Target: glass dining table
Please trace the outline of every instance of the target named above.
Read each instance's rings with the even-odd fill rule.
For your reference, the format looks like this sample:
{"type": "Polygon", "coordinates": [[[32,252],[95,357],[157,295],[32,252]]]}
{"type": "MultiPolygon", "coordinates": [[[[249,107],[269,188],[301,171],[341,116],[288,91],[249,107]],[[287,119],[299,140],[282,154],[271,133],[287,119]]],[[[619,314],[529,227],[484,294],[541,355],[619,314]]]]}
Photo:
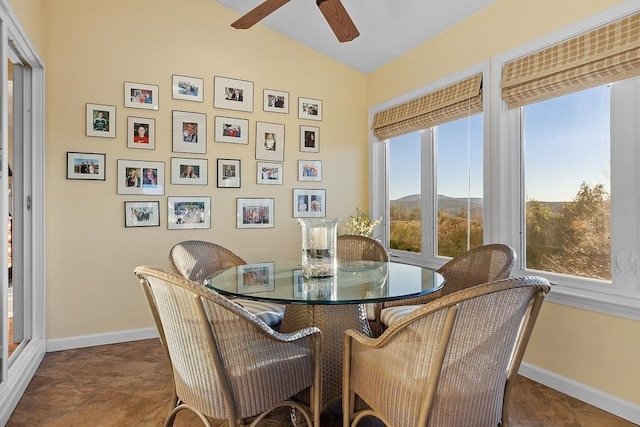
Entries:
{"type": "Polygon", "coordinates": [[[324,278],[308,278],[303,275],[300,261],[266,262],[243,265],[223,270],[207,278],[203,284],[221,294],[232,297],[285,304],[285,312],[280,328],[281,332],[293,332],[307,326],[317,326],[323,333],[322,398],[323,408],[333,401],[341,397],[342,383],[342,335],[345,330],[351,328],[370,336],[371,332],[367,318],[366,304],[410,298],[429,294],[440,290],[444,284],[444,278],[434,270],[417,266],[392,262],[362,261],[339,261],[336,275],[324,278]]]}

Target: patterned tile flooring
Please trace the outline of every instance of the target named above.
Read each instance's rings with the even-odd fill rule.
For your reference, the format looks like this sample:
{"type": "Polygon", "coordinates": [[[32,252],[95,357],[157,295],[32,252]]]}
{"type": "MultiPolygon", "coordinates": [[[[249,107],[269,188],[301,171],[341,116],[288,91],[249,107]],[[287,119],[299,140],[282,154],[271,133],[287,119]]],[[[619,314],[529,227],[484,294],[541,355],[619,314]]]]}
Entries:
{"type": "MultiPolygon", "coordinates": [[[[125,426],[146,427],[162,426],[167,413],[171,391],[169,368],[158,339],[154,339],[49,353],[48,352],[7,424],[8,427],[69,427],[76,426],[121,427],[125,426]]],[[[522,377],[518,377],[512,393],[509,411],[511,427],[630,427],[635,425],[570,397],[522,377]]],[[[176,418],[175,427],[200,426],[196,417],[184,410],[176,418]]],[[[280,412],[264,422],[263,426],[280,427],[290,425],[287,412],[280,412]]],[[[323,414],[322,427],[342,426],[338,407],[336,412],[323,414]]],[[[360,427],[376,427],[382,425],[372,419],[361,422],[360,427]]]]}

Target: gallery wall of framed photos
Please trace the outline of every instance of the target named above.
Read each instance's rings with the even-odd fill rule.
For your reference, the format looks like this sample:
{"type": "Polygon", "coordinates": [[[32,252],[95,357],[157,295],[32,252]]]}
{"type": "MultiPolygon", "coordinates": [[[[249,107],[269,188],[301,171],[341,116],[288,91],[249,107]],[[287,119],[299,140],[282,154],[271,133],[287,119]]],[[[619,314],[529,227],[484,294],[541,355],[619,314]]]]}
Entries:
{"type": "MultiPolygon", "coordinates": [[[[251,181],[261,188],[251,196],[239,191],[236,200],[236,229],[275,228],[275,192],[262,185],[289,187],[293,192],[290,200],[278,200],[290,206],[291,218],[326,216],[326,188],[298,188],[306,182],[314,182],[316,187],[322,182],[322,162],[319,158],[320,148],[320,123],[307,124],[307,121],[322,122],[323,100],[300,96],[295,99],[288,90],[257,88],[254,81],[221,76],[210,78],[173,74],[167,78],[166,88],[181,107],[171,104],[170,135],[158,133],[160,120],[129,109],[161,111],[160,92],[164,85],[125,81],[122,108],[126,110],[126,146],[131,152],[126,159],[118,158],[115,178],[117,195],[160,196],[166,197],[166,226],[168,230],[177,230],[210,228],[216,207],[211,198],[214,181],[216,189],[241,190],[243,182],[251,181]],[[286,128],[292,120],[278,120],[291,112],[297,128],[288,135],[296,138],[289,143],[298,148],[299,158],[285,160],[286,128]],[[225,157],[224,145],[241,150],[253,150],[255,159],[249,168],[245,161],[225,157]],[[255,103],[261,104],[261,109],[272,121],[252,117],[255,103]],[[183,196],[177,186],[197,186],[206,186],[206,190],[190,187],[191,196],[183,196]],[[136,155],[140,149],[151,150],[153,161],[136,155]],[[212,91],[213,106],[205,105],[207,91],[212,91]],[[170,146],[171,158],[155,153],[165,152],[170,146]],[[213,166],[213,180],[209,175],[209,159],[213,166]],[[292,172],[285,177],[285,171],[290,164],[292,172]],[[301,203],[304,198],[313,199],[313,203],[301,203]],[[210,157],[208,146],[215,147],[210,157]],[[208,87],[207,79],[214,83],[208,87]]],[[[106,173],[106,153],[68,152],[66,178],[76,180],[108,180],[106,173]]],[[[117,106],[86,102],[86,137],[116,138],[117,106]]],[[[163,224],[159,200],[129,200],[124,200],[123,227],[156,227],[163,224]]]]}

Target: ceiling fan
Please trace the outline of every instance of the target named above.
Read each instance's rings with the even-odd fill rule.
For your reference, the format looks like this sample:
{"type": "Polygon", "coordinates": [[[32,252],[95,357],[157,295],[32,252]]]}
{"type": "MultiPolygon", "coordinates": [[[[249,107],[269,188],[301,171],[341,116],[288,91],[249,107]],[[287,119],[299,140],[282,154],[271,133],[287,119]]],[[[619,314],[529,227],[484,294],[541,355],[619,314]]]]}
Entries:
{"type": "MultiPolygon", "coordinates": [[[[331,28],[340,42],[345,42],[350,41],[359,36],[359,32],[340,0],[316,0],[316,3],[331,28]]],[[[266,0],[231,24],[231,26],[237,29],[248,29],[267,16],[291,0],[266,0]]]]}

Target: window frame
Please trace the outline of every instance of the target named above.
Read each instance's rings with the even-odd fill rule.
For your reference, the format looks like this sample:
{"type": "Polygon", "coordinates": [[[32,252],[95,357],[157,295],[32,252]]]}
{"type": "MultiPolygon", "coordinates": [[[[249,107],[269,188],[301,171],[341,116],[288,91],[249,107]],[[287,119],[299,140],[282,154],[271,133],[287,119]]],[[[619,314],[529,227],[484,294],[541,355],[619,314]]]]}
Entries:
{"type": "MultiPolygon", "coordinates": [[[[436,240],[433,236],[433,231],[437,225],[437,212],[435,212],[435,185],[437,177],[434,127],[420,131],[421,141],[421,182],[422,217],[421,238],[422,248],[420,253],[389,249],[389,231],[390,217],[389,200],[388,161],[389,151],[388,140],[379,141],[370,130],[370,204],[369,208],[373,217],[379,217],[383,220],[374,233],[383,243],[390,253],[390,257],[397,261],[432,268],[438,268],[448,261],[448,257],[437,256],[436,240]]],[[[374,115],[378,112],[445,87],[480,73],[483,75],[483,81],[489,81],[489,61],[482,62],[376,106],[369,110],[369,119],[371,124],[374,115]]],[[[489,123],[487,91],[483,89],[483,152],[488,149],[490,122],[489,123]]],[[[483,178],[484,218],[483,241],[487,242],[491,234],[490,226],[486,223],[488,186],[487,180],[483,178]]],[[[489,167],[487,157],[483,155],[483,171],[489,167]]]]}
{"type": "MultiPolygon", "coordinates": [[[[501,74],[497,72],[492,75],[488,90],[491,94],[491,122],[494,147],[491,158],[502,176],[495,182],[503,184],[493,188],[494,199],[502,201],[494,207],[497,214],[486,219],[500,224],[496,230],[495,240],[507,243],[516,249],[518,260],[510,275],[539,275],[549,279],[553,286],[546,299],[562,304],[633,319],[640,320],[640,288],[637,271],[634,275],[614,274],[614,254],[623,246],[629,257],[640,241],[638,219],[617,209],[614,213],[615,196],[621,191],[636,198],[629,203],[635,204],[637,213],[640,206],[637,183],[640,177],[637,171],[640,166],[640,133],[633,135],[632,124],[625,129],[618,124],[626,122],[618,116],[624,114],[635,119],[627,119],[626,123],[637,123],[640,116],[640,103],[636,100],[640,90],[640,77],[612,84],[611,95],[611,136],[612,154],[611,158],[612,228],[612,282],[583,278],[524,268],[524,227],[525,215],[522,195],[524,191],[524,160],[522,150],[522,108],[509,110],[501,97],[501,74]],[[614,186],[614,175],[620,176],[622,168],[618,167],[625,156],[614,153],[625,150],[628,164],[636,164],[631,169],[634,174],[625,184],[618,178],[618,185],[614,186]],[[628,233],[626,238],[615,232],[616,224],[627,224],[631,221],[636,234],[628,233]],[[629,92],[637,94],[635,100],[629,92]],[[635,151],[634,155],[630,155],[629,149],[635,151]]],[[[504,64],[514,59],[619,19],[633,11],[626,8],[615,8],[526,44],[506,53],[491,58],[491,69],[500,71],[504,64]]],[[[630,173],[627,167],[625,174],[630,173]]]]}
{"type": "MultiPolygon", "coordinates": [[[[611,128],[613,148],[614,137],[628,138],[627,144],[612,149],[612,255],[622,249],[623,267],[628,269],[625,278],[614,272],[616,257],[612,257],[612,282],[576,277],[523,269],[521,263],[523,256],[521,236],[525,218],[521,195],[523,190],[523,162],[521,148],[521,142],[520,109],[509,110],[501,97],[501,69],[506,62],[619,19],[638,10],[629,4],[621,4],[513,49],[490,58],[481,63],[372,107],[369,112],[369,124],[377,112],[441,88],[479,72],[483,72],[483,199],[484,243],[502,242],[515,248],[519,260],[511,275],[516,276],[530,274],[545,276],[553,285],[547,299],[552,302],[632,319],[640,320],[640,283],[637,251],[640,244],[640,222],[632,212],[640,212],[640,135],[638,130],[617,128],[617,122],[640,123],[640,77],[614,84],[611,95],[613,115],[611,128]],[[626,178],[625,193],[634,195],[622,208],[615,208],[614,180],[613,171],[622,164],[624,158],[625,174],[631,168],[635,173],[632,179],[626,178]],[[621,225],[616,233],[616,224],[629,224],[632,232],[620,233],[621,225]],[[636,266],[635,275],[629,272],[634,255],[636,266]],[[626,236],[619,246],[616,240],[622,234],[626,236]],[[623,84],[633,86],[617,92],[623,84]],[[626,99],[616,103],[626,92],[626,99]],[[631,146],[634,151],[632,156],[628,150],[631,146]]],[[[370,130],[369,209],[373,217],[381,217],[382,221],[373,234],[389,249],[389,222],[388,141],[379,141],[370,130]]],[[[434,160],[422,149],[422,162],[428,169],[423,167],[421,190],[423,204],[422,253],[418,254],[395,250],[390,250],[390,255],[395,261],[435,268],[444,264],[448,259],[431,255],[436,253],[433,247],[434,213],[430,214],[428,224],[424,215],[433,199],[435,174],[434,160]]],[[[432,143],[423,130],[423,148],[432,143]]]]}

